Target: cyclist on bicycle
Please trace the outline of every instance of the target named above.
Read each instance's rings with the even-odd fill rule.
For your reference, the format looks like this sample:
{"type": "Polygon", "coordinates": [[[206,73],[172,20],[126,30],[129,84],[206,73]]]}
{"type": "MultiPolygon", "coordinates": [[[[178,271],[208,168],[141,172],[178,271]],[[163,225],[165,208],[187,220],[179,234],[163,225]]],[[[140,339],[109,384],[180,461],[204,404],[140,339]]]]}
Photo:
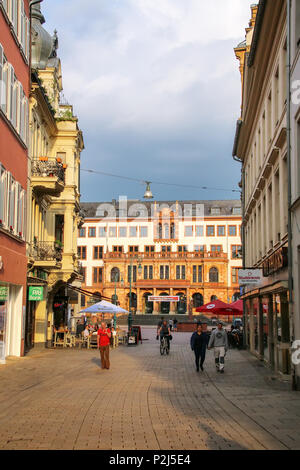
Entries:
{"type": "Polygon", "coordinates": [[[170,349],[170,329],[168,325],[166,320],[164,320],[159,330],[160,342],[164,336],[167,340],[168,349],[170,349]]]}

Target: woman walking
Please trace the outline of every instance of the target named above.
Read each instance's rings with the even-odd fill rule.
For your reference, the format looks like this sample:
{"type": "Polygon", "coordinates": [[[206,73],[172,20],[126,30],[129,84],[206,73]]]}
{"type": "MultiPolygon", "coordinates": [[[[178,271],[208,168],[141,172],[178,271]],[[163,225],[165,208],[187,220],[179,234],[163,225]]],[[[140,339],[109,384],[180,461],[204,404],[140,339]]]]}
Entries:
{"type": "Polygon", "coordinates": [[[205,360],[206,350],[208,342],[208,336],[206,332],[207,331],[202,331],[202,325],[198,323],[197,327],[197,331],[193,333],[193,334],[190,341],[192,351],[194,351],[196,368],[197,372],[199,372],[199,364],[200,362],[200,367],[203,372],[203,365],[205,360]]]}

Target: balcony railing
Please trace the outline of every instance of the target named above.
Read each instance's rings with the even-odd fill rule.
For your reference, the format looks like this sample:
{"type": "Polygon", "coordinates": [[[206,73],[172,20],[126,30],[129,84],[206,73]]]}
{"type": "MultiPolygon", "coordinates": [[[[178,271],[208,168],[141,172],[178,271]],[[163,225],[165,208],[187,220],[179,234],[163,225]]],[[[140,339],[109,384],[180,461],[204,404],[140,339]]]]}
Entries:
{"type": "Polygon", "coordinates": [[[43,157],[38,158],[40,159],[34,159],[32,165],[32,177],[56,177],[60,182],[64,183],[65,179],[65,169],[63,163],[59,162],[57,159],[53,158],[43,157]]]}
{"type": "Polygon", "coordinates": [[[117,258],[122,259],[131,259],[137,257],[144,259],[198,259],[196,258],[202,259],[215,258],[226,259],[228,258],[228,254],[221,251],[195,251],[193,252],[155,252],[150,253],[138,252],[131,253],[109,252],[105,253],[103,256],[104,259],[113,259],[117,258]]]}
{"type": "Polygon", "coordinates": [[[37,242],[33,244],[31,253],[35,260],[38,261],[52,261],[61,262],[62,260],[62,248],[57,246],[55,242],[37,242]]]}

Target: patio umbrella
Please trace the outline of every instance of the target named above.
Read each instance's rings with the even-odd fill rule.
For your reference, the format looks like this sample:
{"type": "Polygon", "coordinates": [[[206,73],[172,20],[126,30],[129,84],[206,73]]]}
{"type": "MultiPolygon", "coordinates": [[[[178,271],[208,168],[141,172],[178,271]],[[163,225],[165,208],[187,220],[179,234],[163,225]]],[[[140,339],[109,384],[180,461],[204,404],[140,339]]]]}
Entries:
{"type": "MultiPolygon", "coordinates": [[[[238,310],[238,314],[243,314],[243,301],[239,299],[239,300],[236,301],[230,304],[229,304],[231,308],[233,308],[237,310],[238,310]]],[[[236,313],[235,315],[237,315],[236,313]]]]}
{"type": "Polygon", "coordinates": [[[107,301],[103,300],[85,309],[80,311],[80,313],[89,313],[93,314],[102,313],[109,313],[114,314],[129,313],[129,312],[107,301]]]}
{"type": "Polygon", "coordinates": [[[238,312],[238,310],[228,304],[225,303],[219,300],[216,300],[211,302],[200,307],[196,308],[196,312],[214,313],[216,315],[227,315],[225,316],[232,315],[236,315],[238,312]]]}

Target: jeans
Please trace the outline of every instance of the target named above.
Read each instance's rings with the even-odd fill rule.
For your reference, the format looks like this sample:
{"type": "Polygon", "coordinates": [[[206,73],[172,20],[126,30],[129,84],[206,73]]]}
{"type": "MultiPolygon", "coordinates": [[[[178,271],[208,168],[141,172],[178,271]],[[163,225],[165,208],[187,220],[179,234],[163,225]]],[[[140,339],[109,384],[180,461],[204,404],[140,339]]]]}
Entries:
{"type": "Polygon", "coordinates": [[[199,363],[200,361],[200,366],[203,366],[205,360],[206,350],[197,348],[194,349],[195,358],[195,362],[197,370],[199,370],[199,363]]]}

